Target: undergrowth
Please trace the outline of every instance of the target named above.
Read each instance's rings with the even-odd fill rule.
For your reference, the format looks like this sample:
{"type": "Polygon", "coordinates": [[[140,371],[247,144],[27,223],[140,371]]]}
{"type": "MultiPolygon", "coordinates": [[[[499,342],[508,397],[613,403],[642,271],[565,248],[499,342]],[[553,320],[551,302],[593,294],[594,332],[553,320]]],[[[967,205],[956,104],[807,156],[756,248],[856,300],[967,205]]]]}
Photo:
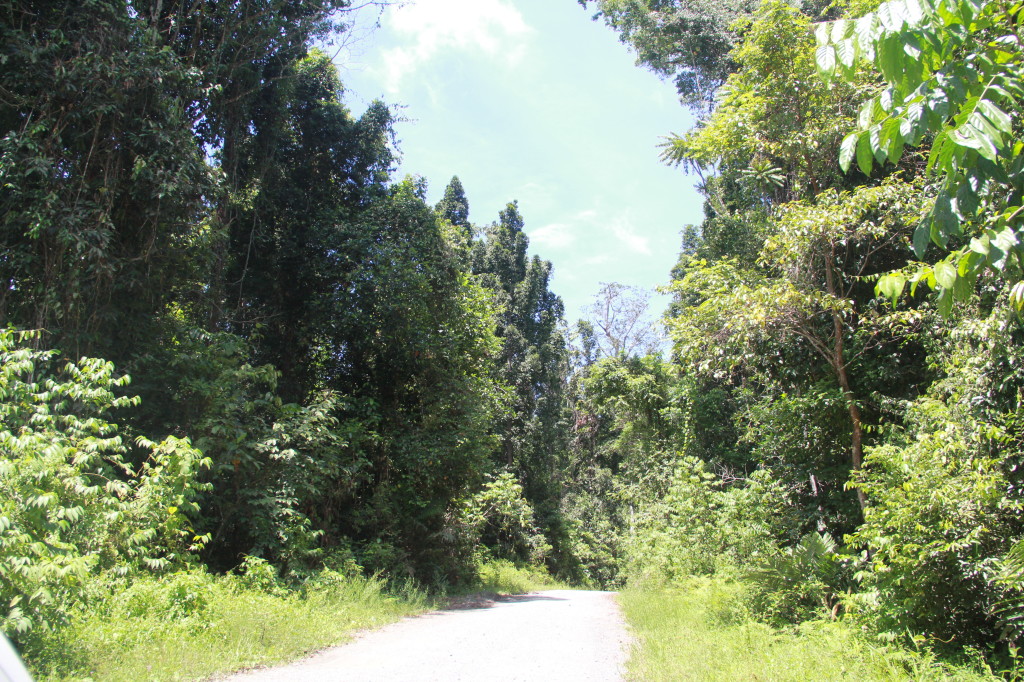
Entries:
{"type": "Polygon", "coordinates": [[[516,565],[506,560],[495,560],[482,563],[478,565],[477,572],[479,582],[475,589],[502,594],[524,594],[532,591],[565,587],[557,582],[546,572],[540,568],[516,565]]]}
{"type": "MultiPolygon", "coordinates": [[[[37,680],[187,680],[200,679],[250,667],[280,664],[346,640],[356,631],[377,627],[443,604],[444,592],[431,594],[412,583],[325,570],[298,580],[281,580],[270,564],[250,557],[241,573],[218,576],[197,569],[156,577],[98,580],[87,589],[88,595],[66,626],[39,636],[23,654],[37,680]]],[[[482,562],[477,566],[478,582],[464,587],[466,591],[517,594],[559,586],[541,569],[524,567],[502,560],[482,562]]]]}
{"type": "Polygon", "coordinates": [[[26,656],[29,667],[39,680],[95,679],[100,680],[185,680],[203,678],[248,667],[280,663],[346,640],[353,631],[382,625],[429,608],[433,604],[424,592],[412,586],[388,585],[378,577],[347,576],[328,570],[291,585],[277,580],[256,580],[244,575],[214,576],[197,570],[154,578],[139,579],[128,585],[113,582],[105,586],[107,595],[94,595],[89,608],[79,612],[67,627],[54,634],[26,656]]]}
{"type": "Polygon", "coordinates": [[[845,622],[816,620],[790,627],[774,627],[754,620],[748,612],[743,583],[709,579],[690,579],[683,588],[629,588],[618,596],[636,641],[628,666],[629,679],[650,681],[719,680],[771,680],[775,682],[825,680],[998,680],[989,673],[943,663],[927,651],[913,651],[873,643],[845,622]]]}

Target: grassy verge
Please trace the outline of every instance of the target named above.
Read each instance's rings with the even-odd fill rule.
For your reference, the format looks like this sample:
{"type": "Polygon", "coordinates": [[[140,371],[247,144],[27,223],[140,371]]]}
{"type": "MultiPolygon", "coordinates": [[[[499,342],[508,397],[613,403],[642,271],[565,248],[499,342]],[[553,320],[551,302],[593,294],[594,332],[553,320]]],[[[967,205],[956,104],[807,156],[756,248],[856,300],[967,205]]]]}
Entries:
{"type": "MultiPolygon", "coordinates": [[[[81,680],[126,681],[203,679],[249,667],[284,663],[320,649],[347,641],[355,631],[377,627],[446,603],[443,595],[430,596],[415,587],[388,586],[381,578],[347,577],[329,570],[312,577],[300,585],[287,585],[279,581],[270,566],[258,564],[246,575],[215,576],[198,571],[137,580],[130,584],[115,581],[95,584],[87,606],[64,628],[38,639],[25,657],[37,680],[81,680]]],[[[464,592],[516,594],[559,586],[543,570],[518,567],[503,560],[478,566],[479,583],[465,588],[464,592]]]]}
{"type": "Polygon", "coordinates": [[[754,621],[746,615],[740,584],[711,581],[695,581],[684,589],[630,589],[620,594],[620,602],[636,639],[635,647],[628,665],[629,678],[635,680],[770,680],[774,682],[823,680],[992,680],[997,679],[983,674],[942,664],[928,654],[875,645],[841,622],[814,622],[787,629],[779,629],[754,621]]]}
{"type": "Polygon", "coordinates": [[[126,589],[112,589],[107,597],[94,600],[90,608],[44,645],[38,654],[27,661],[39,680],[193,680],[257,665],[269,665],[295,659],[309,652],[345,641],[354,631],[383,625],[432,606],[424,593],[414,589],[388,591],[381,580],[324,572],[296,589],[275,584],[250,584],[234,576],[214,576],[196,572],[138,581],[126,589]]]}

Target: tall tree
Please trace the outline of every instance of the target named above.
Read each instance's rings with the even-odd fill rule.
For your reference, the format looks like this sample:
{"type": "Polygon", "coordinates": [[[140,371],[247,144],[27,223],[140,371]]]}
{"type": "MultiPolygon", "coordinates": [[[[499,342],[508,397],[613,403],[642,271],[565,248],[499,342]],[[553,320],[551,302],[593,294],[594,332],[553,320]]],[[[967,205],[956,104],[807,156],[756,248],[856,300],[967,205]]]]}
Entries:
{"type": "Polygon", "coordinates": [[[454,564],[444,532],[450,504],[479,482],[495,443],[491,435],[499,398],[496,373],[491,358],[500,353],[495,333],[496,314],[489,294],[470,277],[460,234],[425,204],[423,186],[407,180],[392,187],[386,200],[375,204],[360,220],[350,225],[344,253],[338,254],[351,268],[332,288],[332,314],[326,321],[323,351],[330,388],[348,397],[347,415],[358,422],[363,435],[357,438],[358,456],[351,472],[339,472],[339,483],[352,474],[358,482],[330,532],[355,538],[371,549],[378,540],[389,544],[391,555],[371,555],[367,562],[379,568],[415,570],[425,578],[438,578],[454,564]]]}
{"type": "Polygon", "coordinates": [[[549,290],[551,263],[527,255],[528,240],[523,230],[524,222],[514,201],[501,211],[499,220],[487,229],[484,241],[475,246],[473,271],[480,276],[482,283],[493,291],[502,311],[498,328],[503,347],[497,364],[510,392],[509,411],[498,427],[502,443],[499,461],[513,470],[522,478],[527,497],[543,512],[555,507],[558,457],[564,449],[565,437],[562,421],[565,417],[564,386],[568,369],[568,353],[562,329],[564,308],[561,299],[549,290]]]}
{"type": "Polygon", "coordinates": [[[362,256],[352,252],[345,224],[358,220],[361,213],[386,196],[385,184],[392,166],[390,111],[380,102],[373,103],[357,121],[341,102],[343,89],[329,56],[316,50],[295,65],[287,87],[278,87],[280,100],[267,103],[256,135],[239,162],[237,181],[253,189],[244,204],[235,207],[225,269],[226,282],[225,321],[232,331],[254,339],[258,362],[273,364],[282,375],[278,386],[285,401],[301,402],[309,392],[323,386],[321,350],[326,319],[336,314],[332,304],[334,288],[362,256]]]}
{"type": "Polygon", "coordinates": [[[605,357],[644,356],[657,352],[658,338],[654,322],[649,316],[650,292],[642,289],[614,283],[603,283],[588,311],[590,316],[588,323],[595,332],[598,352],[605,357]]]}
{"type": "Polygon", "coordinates": [[[117,0],[65,3],[7,0],[0,4],[3,68],[0,74],[0,154],[0,262],[3,284],[0,288],[0,315],[14,324],[48,330],[69,355],[98,354],[117,360],[148,333],[153,317],[161,314],[180,272],[187,269],[187,247],[199,236],[199,214],[212,187],[200,145],[192,130],[196,118],[191,106],[200,91],[199,77],[152,37],[146,21],[117,0]]]}
{"type": "MultiPolygon", "coordinates": [[[[916,188],[899,181],[877,188],[862,188],[851,195],[821,194],[813,204],[787,204],[777,221],[776,234],[769,238],[762,253],[762,269],[748,270],[727,261],[711,266],[695,263],[676,288],[702,294],[704,300],[679,308],[670,325],[679,357],[699,371],[728,371],[765,363],[765,352],[773,342],[793,347],[797,355],[804,344],[815,362],[823,364],[849,415],[849,470],[862,468],[865,430],[864,401],[867,383],[855,375],[879,345],[898,343],[903,336],[886,328],[891,324],[872,304],[875,292],[863,282],[908,255],[903,248],[914,216],[916,188]]],[[[756,373],[755,381],[771,394],[779,383],[784,391],[800,390],[791,382],[814,384],[816,372],[777,372],[770,366],[756,373]]],[[[884,373],[884,363],[876,363],[871,373],[884,373]]],[[[862,508],[867,498],[858,494],[862,508]]],[[[876,391],[894,391],[877,386],[876,391]]]]}
{"type": "Polygon", "coordinates": [[[462,184],[458,176],[453,176],[444,193],[442,200],[437,204],[436,209],[441,217],[464,231],[467,243],[473,238],[473,230],[469,220],[469,204],[462,184]]]}
{"type": "Polygon", "coordinates": [[[607,24],[620,33],[621,40],[636,50],[638,63],[665,77],[672,78],[683,102],[701,116],[708,114],[713,106],[715,93],[734,68],[728,55],[738,39],[732,27],[736,20],[749,15],[757,6],[756,0],[729,0],[725,3],[702,0],[577,0],[583,6],[596,5],[596,18],[603,18],[607,24]]]}

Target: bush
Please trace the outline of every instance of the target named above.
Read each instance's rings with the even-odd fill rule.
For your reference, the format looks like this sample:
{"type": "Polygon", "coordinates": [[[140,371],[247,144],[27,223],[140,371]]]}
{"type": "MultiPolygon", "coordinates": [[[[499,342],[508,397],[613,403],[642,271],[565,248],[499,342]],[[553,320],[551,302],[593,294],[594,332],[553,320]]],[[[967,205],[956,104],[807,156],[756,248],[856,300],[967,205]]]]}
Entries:
{"type": "Polygon", "coordinates": [[[522,486],[510,472],[502,472],[485,483],[481,491],[463,502],[455,524],[470,546],[482,549],[484,558],[501,559],[540,566],[551,551],[551,547],[537,525],[533,508],[524,496],[522,486]]]}
{"type": "Polygon", "coordinates": [[[196,481],[197,472],[210,463],[188,441],[171,437],[158,444],[139,437],[131,453],[117,425],[107,420],[111,411],[133,407],[138,399],[115,396],[115,391],[127,385],[128,377],[115,377],[113,365],[102,360],[86,358],[60,365],[56,351],[35,351],[28,346],[39,338],[37,334],[0,330],[0,470],[0,627],[18,643],[28,646],[34,633],[64,625],[94,578],[104,572],[123,576],[143,572],[158,572],[189,564],[204,540],[193,533],[190,519],[199,512],[194,497],[205,486],[196,481]],[[129,465],[129,454],[145,461],[138,468],[129,465]]]}
{"type": "Polygon", "coordinates": [[[614,497],[618,491],[609,474],[600,481],[606,485],[596,491],[583,489],[566,494],[562,500],[560,514],[562,536],[557,538],[556,575],[576,583],[597,586],[603,589],[618,587],[625,581],[621,571],[621,563],[623,552],[623,529],[620,509],[614,497]]]}
{"type": "Polygon", "coordinates": [[[864,593],[857,601],[858,613],[888,638],[912,636],[959,651],[970,645],[991,652],[1003,633],[999,605],[1012,594],[1013,586],[1001,579],[1003,560],[1023,531],[1021,487],[1022,446],[1019,393],[1024,385],[1024,357],[1014,331],[1020,325],[999,311],[988,319],[961,321],[951,334],[937,339],[931,360],[946,373],[925,396],[907,406],[907,432],[867,451],[864,468],[856,480],[871,501],[862,526],[849,539],[867,550],[860,574],[864,593]]]}
{"type": "Polygon", "coordinates": [[[284,662],[345,640],[353,631],[384,624],[430,607],[423,593],[408,586],[391,591],[380,578],[347,577],[330,570],[310,574],[305,580],[289,584],[275,579],[273,569],[260,560],[248,560],[246,574],[218,576],[196,569],[155,576],[140,575],[130,579],[99,575],[89,580],[90,608],[75,611],[60,631],[39,633],[45,645],[28,652],[27,661],[37,678],[125,680],[154,679],[204,679],[243,668],[284,662]]]}
{"type": "Polygon", "coordinates": [[[543,569],[518,566],[507,560],[494,560],[480,563],[477,567],[478,581],[478,588],[501,594],[524,594],[538,589],[552,586],[553,582],[550,577],[543,569]]]}
{"type": "Polygon", "coordinates": [[[811,680],[996,680],[992,675],[975,670],[973,666],[953,666],[940,661],[929,651],[913,651],[871,642],[862,632],[843,621],[809,621],[798,626],[774,627],[749,617],[746,583],[717,578],[685,580],[680,589],[626,589],[619,598],[637,644],[628,664],[631,679],[676,681],[681,680],[762,680],[803,682],[811,680]]]}
{"type": "Polygon", "coordinates": [[[751,586],[750,599],[753,613],[774,622],[797,623],[822,617],[836,618],[839,612],[842,592],[849,586],[850,573],[847,562],[837,551],[837,543],[828,533],[809,533],[796,545],[764,560],[748,574],[751,586]]]}
{"type": "Polygon", "coordinates": [[[627,575],[630,580],[653,580],[657,582],[679,582],[693,575],[711,575],[721,571],[733,572],[742,567],[752,565],[762,557],[775,555],[778,544],[791,537],[799,523],[787,501],[787,493],[768,471],[758,471],[743,482],[738,482],[728,487],[699,460],[683,456],[678,465],[667,494],[638,513],[634,528],[627,538],[627,575]]]}

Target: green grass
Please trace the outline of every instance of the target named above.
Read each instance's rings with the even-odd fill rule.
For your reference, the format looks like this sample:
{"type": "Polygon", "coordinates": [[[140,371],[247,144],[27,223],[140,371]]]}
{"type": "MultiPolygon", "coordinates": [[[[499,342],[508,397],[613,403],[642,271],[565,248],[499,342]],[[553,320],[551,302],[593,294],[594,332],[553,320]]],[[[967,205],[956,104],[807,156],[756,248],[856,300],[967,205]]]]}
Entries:
{"type": "MultiPolygon", "coordinates": [[[[37,680],[88,680],[144,682],[150,680],[197,680],[254,666],[282,664],[323,648],[347,641],[354,632],[377,627],[436,607],[444,601],[440,596],[432,598],[414,586],[389,586],[380,578],[349,577],[327,570],[298,586],[286,587],[266,562],[256,562],[245,575],[214,576],[197,570],[159,577],[139,579],[130,584],[114,581],[92,585],[88,605],[60,630],[37,638],[25,657],[37,680]]],[[[543,570],[518,567],[504,560],[478,565],[479,584],[467,586],[467,592],[518,594],[558,586],[543,570]]]]}
{"type": "Polygon", "coordinates": [[[495,560],[482,563],[477,568],[479,584],[474,589],[501,594],[523,594],[534,591],[549,589],[567,589],[565,585],[560,584],[541,568],[525,567],[517,566],[507,560],[495,560]]]}
{"type": "Polygon", "coordinates": [[[232,576],[212,576],[201,573],[184,573],[140,581],[126,589],[112,591],[107,599],[101,599],[46,645],[43,655],[27,661],[39,680],[73,679],[118,680],[194,680],[257,665],[269,665],[294,660],[310,652],[347,640],[354,631],[377,627],[431,607],[424,593],[411,588],[389,593],[379,578],[348,578],[326,572],[300,589],[287,589],[278,585],[254,586],[232,576]]]}
{"type": "Polygon", "coordinates": [[[695,580],[683,589],[628,589],[618,596],[635,639],[634,648],[628,664],[629,679],[650,681],[721,680],[769,680],[773,682],[828,680],[995,680],[990,676],[942,664],[929,654],[872,644],[851,627],[841,622],[816,621],[792,628],[779,629],[752,620],[745,611],[741,584],[706,580],[695,580]]]}

